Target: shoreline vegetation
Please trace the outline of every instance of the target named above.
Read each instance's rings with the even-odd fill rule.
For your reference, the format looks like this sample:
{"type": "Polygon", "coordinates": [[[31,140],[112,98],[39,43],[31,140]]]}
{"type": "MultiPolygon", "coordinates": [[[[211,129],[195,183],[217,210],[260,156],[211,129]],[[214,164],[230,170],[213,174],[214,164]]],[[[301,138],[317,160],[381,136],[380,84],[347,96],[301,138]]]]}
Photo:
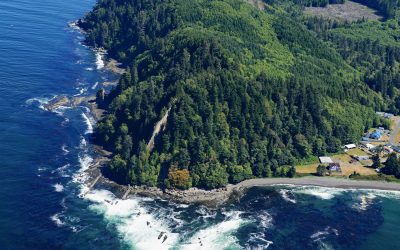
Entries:
{"type": "Polygon", "coordinates": [[[118,197],[122,199],[135,195],[161,199],[165,199],[186,204],[200,204],[211,207],[216,207],[230,201],[238,199],[244,195],[248,189],[256,187],[271,187],[283,185],[296,186],[309,186],[331,188],[347,189],[352,190],[356,189],[363,190],[400,191],[400,183],[394,182],[377,181],[371,180],[360,180],[330,177],[322,177],[310,176],[291,178],[263,178],[249,179],[236,184],[228,184],[226,187],[212,190],[207,190],[195,188],[191,188],[186,190],[170,189],[162,189],[157,187],[139,186],[130,186],[118,184],[103,175],[101,168],[105,167],[105,163],[109,160],[104,154],[101,147],[95,146],[96,151],[102,156],[96,158],[91,166],[86,172],[90,177],[88,181],[88,185],[95,181],[96,187],[101,187],[111,191],[118,197]]]}

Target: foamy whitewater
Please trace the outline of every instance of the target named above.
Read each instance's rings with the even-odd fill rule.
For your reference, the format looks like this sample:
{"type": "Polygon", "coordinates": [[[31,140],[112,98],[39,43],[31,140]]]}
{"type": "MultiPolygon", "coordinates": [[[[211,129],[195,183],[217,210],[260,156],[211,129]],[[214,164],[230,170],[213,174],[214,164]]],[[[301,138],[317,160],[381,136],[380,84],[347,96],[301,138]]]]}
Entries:
{"type": "Polygon", "coordinates": [[[97,70],[100,70],[104,68],[105,67],[104,56],[104,52],[98,51],[96,53],[96,66],[97,70]]]}

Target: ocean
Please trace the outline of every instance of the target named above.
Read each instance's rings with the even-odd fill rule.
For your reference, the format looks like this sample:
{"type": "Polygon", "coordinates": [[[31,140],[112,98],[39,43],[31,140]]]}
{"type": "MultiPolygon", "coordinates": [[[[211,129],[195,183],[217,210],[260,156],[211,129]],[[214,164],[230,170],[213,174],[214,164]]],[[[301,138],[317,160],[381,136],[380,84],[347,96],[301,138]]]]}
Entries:
{"type": "Polygon", "coordinates": [[[43,0],[39,1],[17,0],[0,0],[0,249],[157,249],[400,249],[400,192],[383,191],[328,189],[329,188],[282,186],[250,189],[240,200],[233,201],[215,210],[198,205],[177,204],[166,200],[133,197],[127,200],[120,200],[107,190],[95,189],[84,198],[80,198],[86,176],[82,173],[93,161],[93,151],[88,141],[94,125],[90,112],[84,107],[73,108],[61,107],[54,112],[45,111],[43,105],[56,96],[65,95],[71,96],[88,95],[95,93],[101,82],[113,80],[117,77],[106,70],[101,56],[83,45],[83,34],[67,24],[81,17],[93,7],[95,0],[43,0]]]}

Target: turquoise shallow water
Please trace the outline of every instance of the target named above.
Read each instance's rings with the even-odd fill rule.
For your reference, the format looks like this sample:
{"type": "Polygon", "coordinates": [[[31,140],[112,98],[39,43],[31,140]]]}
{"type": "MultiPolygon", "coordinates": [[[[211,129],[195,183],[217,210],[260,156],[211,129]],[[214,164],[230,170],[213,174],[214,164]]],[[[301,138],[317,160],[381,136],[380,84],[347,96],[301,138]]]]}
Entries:
{"type": "Polygon", "coordinates": [[[215,210],[196,205],[187,206],[166,201],[143,198],[136,198],[124,201],[118,200],[109,191],[97,189],[84,199],[78,198],[85,176],[80,175],[80,171],[91,164],[92,152],[87,140],[92,130],[90,113],[83,107],[74,109],[62,108],[54,112],[44,111],[41,105],[57,95],[84,95],[96,92],[99,82],[116,78],[101,67],[95,53],[81,45],[82,35],[75,29],[68,27],[68,22],[75,20],[91,9],[96,0],[48,0],[38,1],[16,0],[1,0],[0,5],[0,249],[212,249],[398,249],[400,245],[400,214],[400,194],[395,192],[349,191],[309,187],[280,187],[250,190],[247,195],[240,200],[215,210]],[[164,243],[157,239],[161,231],[168,236],[164,243]]]}

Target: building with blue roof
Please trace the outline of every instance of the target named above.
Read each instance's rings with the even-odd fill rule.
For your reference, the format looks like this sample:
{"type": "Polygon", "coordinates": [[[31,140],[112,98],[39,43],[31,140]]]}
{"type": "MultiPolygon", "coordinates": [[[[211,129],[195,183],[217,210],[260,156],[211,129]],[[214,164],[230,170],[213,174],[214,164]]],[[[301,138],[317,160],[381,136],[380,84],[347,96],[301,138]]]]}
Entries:
{"type": "Polygon", "coordinates": [[[370,136],[370,138],[375,139],[380,139],[382,135],[382,131],[380,130],[375,130],[370,136]]]}

